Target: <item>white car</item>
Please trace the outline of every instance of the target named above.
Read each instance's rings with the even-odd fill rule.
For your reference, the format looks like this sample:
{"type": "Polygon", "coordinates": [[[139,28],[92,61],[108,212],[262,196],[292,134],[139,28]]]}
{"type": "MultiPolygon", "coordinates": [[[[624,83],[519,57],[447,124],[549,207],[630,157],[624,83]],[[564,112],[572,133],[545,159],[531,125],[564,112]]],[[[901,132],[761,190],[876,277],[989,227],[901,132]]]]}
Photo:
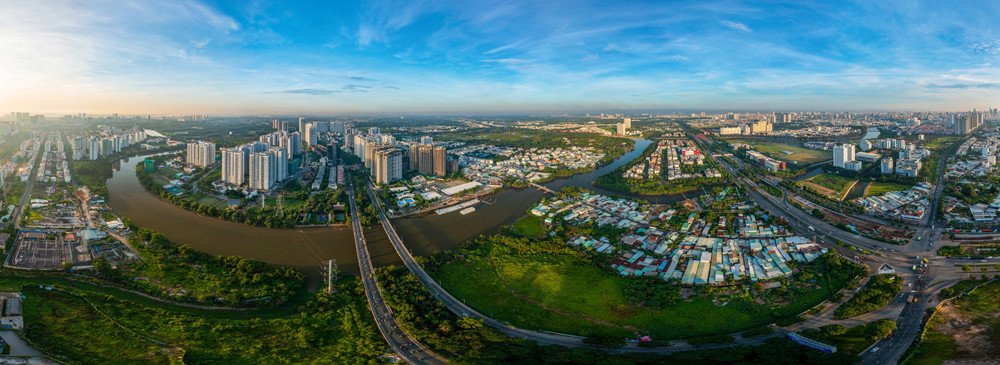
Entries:
{"type": "Polygon", "coordinates": [[[878,351],[879,349],[879,347],[874,347],[870,352],[874,353],[878,351]]]}

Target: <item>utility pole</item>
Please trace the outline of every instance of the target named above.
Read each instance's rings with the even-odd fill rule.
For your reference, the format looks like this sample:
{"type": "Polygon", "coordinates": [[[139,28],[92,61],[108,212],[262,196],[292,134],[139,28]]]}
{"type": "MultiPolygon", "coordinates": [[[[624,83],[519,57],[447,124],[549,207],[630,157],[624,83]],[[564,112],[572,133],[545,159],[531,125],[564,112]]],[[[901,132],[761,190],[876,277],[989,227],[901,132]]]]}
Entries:
{"type": "Polygon", "coordinates": [[[277,205],[276,216],[284,216],[283,207],[283,195],[278,194],[277,199],[277,205]]]}

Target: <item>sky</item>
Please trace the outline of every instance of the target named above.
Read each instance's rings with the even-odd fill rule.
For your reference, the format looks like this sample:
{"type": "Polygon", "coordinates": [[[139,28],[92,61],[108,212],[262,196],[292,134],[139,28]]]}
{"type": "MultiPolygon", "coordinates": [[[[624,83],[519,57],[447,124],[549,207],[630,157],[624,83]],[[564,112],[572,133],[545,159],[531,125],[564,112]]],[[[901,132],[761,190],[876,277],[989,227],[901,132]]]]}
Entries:
{"type": "Polygon", "coordinates": [[[1000,33],[1000,1],[974,1],[666,1],[342,1],[44,1],[0,0],[0,113],[23,110],[35,113],[246,114],[540,113],[693,110],[932,110],[955,111],[992,107],[1000,97],[1000,33]]]}

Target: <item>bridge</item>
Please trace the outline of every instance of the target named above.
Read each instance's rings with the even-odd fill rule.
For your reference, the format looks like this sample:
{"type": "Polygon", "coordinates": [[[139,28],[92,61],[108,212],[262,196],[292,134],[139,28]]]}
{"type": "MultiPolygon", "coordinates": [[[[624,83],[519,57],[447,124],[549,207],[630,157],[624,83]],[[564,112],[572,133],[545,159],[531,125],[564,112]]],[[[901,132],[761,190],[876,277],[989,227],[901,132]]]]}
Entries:
{"type": "Polygon", "coordinates": [[[357,210],[354,196],[353,185],[348,190],[352,222],[352,227],[355,240],[360,272],[368,303],[380,332],[395,353],[408,363],[413,364],[427,364],[432,365],[447,364],[447,361],[431,352],[401,329],[392,312],[384,301],[381,290],[377,283],[361,225],[358,219],[357,210]]]}
{"type": "Polygon", "coordinates": [[[530,186],[537,188],[537,189],[547,193],[553,194],[556,192],[546,187],[536,183],[530,183],[530,186]]]}

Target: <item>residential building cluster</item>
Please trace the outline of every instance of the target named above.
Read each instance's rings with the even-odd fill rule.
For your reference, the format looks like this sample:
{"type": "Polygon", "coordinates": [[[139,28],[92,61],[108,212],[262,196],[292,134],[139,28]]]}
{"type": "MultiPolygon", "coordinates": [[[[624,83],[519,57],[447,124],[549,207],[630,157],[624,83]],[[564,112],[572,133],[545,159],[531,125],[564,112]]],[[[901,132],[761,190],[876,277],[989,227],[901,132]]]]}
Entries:
{"type": "Polygon", "coordinates": [[[788,130],[774,131],[768,132],[767,135],[772,136],[780,136],[800,138],[813,138],[850,135],[858,133],[857,129],[849,127],[812,126],[804,128],[788,130]]]}
{"type": "MultiPolygon", "coordinates": [[[[301,153],[301,142],[297,134],[279,130],[259,137],[258,141],[248,143],[231,148],[221,148],[221,181],[231,186],[224,187],[238,189],[245,184],[247,189],[259,192],[267,192],[289,177],[289,162],[295,158],[295,152],[301,153]]],[[[287,123],[275,122],[277,128],[287,128],[287,123]]],[[[208,150],[204,144],[199,147],[208,150]]],[[[214,164],[214,150],[211,157],[214,164]]],[[[192,163],[189,158],[188,163],[192,163]]]]}
{"type": "Polygon", "coordinates": [[[146,141],[148,137],[147,131],[138,129],[136,126],[131,131],[110,127],[106,127],[99,135],[87,136],[77,136],[70,139],[70,143],[71,147],[73,160],[96,160],[121,151],[121,149],[146,141]]]}
{"type": "Polygon", "coordinates": [[[604,253],[619,253],[610,265],[622,275],[661,276],[664,280],[678,279],[686,285],[720,285],[735,281],[748,280],[752,282],[765,281],[789,276],[793,273],[788,261],[810,262],[825,253],[826,249],[801,237],[793,236],[780,226],[766,224],[754,214],[743,214],[751,207],[750,202],[739,204],[736,222],[731,222],[733,233],[727,234],[727,223],[724,215],[716,222],[707,222],[692,212],[680,229],[664,229],[651,225],[651,221],[670,221],[677,212],[673,210],[651,211],[637,202],[584,192],[574,196],[534,206],[530,213],[544,218],[547,225],[557,224],[559,220],[572,224],[594,223],[599,226],[609,225],[630,231],[615,243],[605,237],[576,236],[568,240],[568,244],[589,248],[604,253]]]}
{"type": "Polygon", "coordinates": [[[552,169],[582,169],[595,167],[606,154],[591,147],[547,148],[530,148],[526,149],[494,146],[490,145],[480,145],[460,148],[454,151],[459,157],[459,163],[462,167],[462,173],[465,178],[489,185],[502,185],[506,179],[528,182],[540,176],[539,172],[552,169]]]}
{"type": "Polygon", "coordinates": [[[906,190],[889,192],[878,196],[872,196],[857,198],[852,201],[865,208],[865,212],[878,216],[898,218],[918,222],[922,220],[926,213],[929,202],[928,198],[933,190],[933,185],[927,182],[923,182],[906,190]]]}

